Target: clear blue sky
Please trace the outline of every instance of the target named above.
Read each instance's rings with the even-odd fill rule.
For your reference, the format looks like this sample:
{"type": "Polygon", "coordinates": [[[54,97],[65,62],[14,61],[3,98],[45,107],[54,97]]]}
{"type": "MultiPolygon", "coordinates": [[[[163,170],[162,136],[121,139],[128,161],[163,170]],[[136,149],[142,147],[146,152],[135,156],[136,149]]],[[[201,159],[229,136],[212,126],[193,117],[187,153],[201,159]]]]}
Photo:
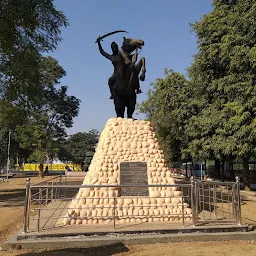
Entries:
{"type": "MultiPolygon", "coordinates": [[[[147,67],[146,80],[140,84],[144,94],[139,94],[137,98],[139,103],[146,99],[146,92],[150,87],[150,83],[155,81],[156,77],[164,77],[164,68],[168,68],[186,74],[186,68],[192,63],[192,56],[197,52],[196,37],[188,24],[200,20],[203,14],[209,13],[212,9],[211,0],[143,0],[139,1],[133,0],[128,1],[116,0],[55,0],[54,2],[57,9],[63,11],[69,21],[70,26],[63,30],[62,36],[63,40],[59,45],[56,51],[50,55],[55,57],[67,72],[67,76],[62,80],[62,83],[69,86],[69,94],[75,96],[81,100],[79,116],[75,118],[73,128],[69,129],[67,133],[72,134],[78,132],[86,132],[94,128],[100,131],[102,130],[107,120],[111,117],[115,117],[114,104],[109,98],[110,94],[107,82],[113,71],[113,65],[99,53],[97,45],[95,41],[98,36],[115,30],[122,29],[128,31],[127,37],[143,39],[145,41],[145,45],[139,56],[145,56],[147,67]]],[[[103,47],[107,52],[111,53],[110,45],[112,41],[116,41],[120,47],[124,34],[120,33],[106,38],[102,43],[103,47]]],[[[144,115],[140,115],[133,114],[135,118],[142,119],[144,115]]]]}

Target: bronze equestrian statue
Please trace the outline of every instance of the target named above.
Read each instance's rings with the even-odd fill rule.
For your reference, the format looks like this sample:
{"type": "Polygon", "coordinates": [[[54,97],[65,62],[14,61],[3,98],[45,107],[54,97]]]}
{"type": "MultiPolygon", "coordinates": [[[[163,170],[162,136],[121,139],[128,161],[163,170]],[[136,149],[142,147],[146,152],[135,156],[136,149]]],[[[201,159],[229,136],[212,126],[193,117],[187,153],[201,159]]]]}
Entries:
{"type": "Polygon", "coordinates": [[[126,32],[124,31],[116,31],[108,34],[102,37],[99,37],[96,41],[98,44],[99,50],[102,55],[111,61],[114,67],[114,71],[113,75],[109,78],[108,82],[111,94],[111,99],[114,99],[115,110],[118,117],[124,118],[125,106],[127,109],[127,117],[131,119],[135,110],[136,100],[136,94],[141,93],[139,79],[144,82],[145,78],[146,69],[145,64],[145,58],[141,58],[137,64],[138,53],[138,49],[141,49],[144,45],[144,41],[135,39],[123,38],[123,43],[121,49],[118,49],[117,43],[112,42],[111,46],[113,54],[111,55],[105,52],[102,47],[100,41],[105,37],[112,34],[119,32],[126,32]],[[142,72],[139,78],[140,71],[142,72]],[[135,51],[134,55],[131,53],[135,51]]]}

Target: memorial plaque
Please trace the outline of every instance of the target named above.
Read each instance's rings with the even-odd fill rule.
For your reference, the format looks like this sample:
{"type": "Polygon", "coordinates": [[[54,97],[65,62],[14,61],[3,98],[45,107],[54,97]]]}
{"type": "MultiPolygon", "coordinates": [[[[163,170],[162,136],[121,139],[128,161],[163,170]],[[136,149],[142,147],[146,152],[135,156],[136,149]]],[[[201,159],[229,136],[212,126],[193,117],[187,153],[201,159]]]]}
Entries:
{"type": "MultiPolygon", "coordinates": [[[[120,185],[136,185],[143,184],[147,185],[148,183],[147,166],[147,162],[121,162],[120,165],[120,185]]],[[[121,188],[121,196],[149,196],[148,187],[123,187],[125,188],[121,188]]]]}

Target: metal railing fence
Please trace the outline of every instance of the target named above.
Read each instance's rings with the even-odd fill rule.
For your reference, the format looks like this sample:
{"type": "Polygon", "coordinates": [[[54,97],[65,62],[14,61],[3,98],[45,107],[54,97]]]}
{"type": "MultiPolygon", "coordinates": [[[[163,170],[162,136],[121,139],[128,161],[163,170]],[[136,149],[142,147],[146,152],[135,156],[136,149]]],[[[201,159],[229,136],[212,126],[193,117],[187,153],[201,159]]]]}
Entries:
{"type": "MultiPolygon", "coordinates": [[[[63,226],[63,222],[66,218],[68,224],[80,224],[113,223],[114,230],[116,227],[116,221],[121,219],[126,223],[135,218],[137,222],[150,221],[180,221],[183,227],[187,224],[195,226],[205,224],[231,223],[241,225],[241,215],[240,182],[238,177],[235,182],[224,182],[202,181],[191,179],[189,183],[167,184],[158,184],[140,185],[136,184],[124,185],[81,185],[83,179],[77,177],[73,178],[60,175],[43,182],[31,185],[29,179],[27,179],[25,204],[24,211],[24,233],[31,231],[40,231],[46,229],[63,226]],[[158,196],[139,196],[140,202],[129,207],[124,205],[120,207],[119,203],[120,197],[120,188],[130,187],[154,189],[158,191],[166,190],[173,191],[182,191],[181,200],[177,203],[173,203],[172,198],[166,193],[162,193],[158,196]],[[76,203],[71,207],[69,203],[83,201],[89,202],[95,200],[101,201],[101,206],[90,204],[87,207],[91,213],[96,211],[98,215],[93,217],[88,215],[81,217],[77,215],[76,219],[71,216],[79,210],[76,203]],[[117,192],[110,194],[104,198],[99,194],[95,196],[77,197],[80,190],[87,188],[94,190],[111,190],[117,192]],[[143,203],[144,199],[150,199],[151,205],[143,203]],[[152,207],[159,210],[152,211],[152,207]],[[169,207],[173,210],[168,211],[169,207]],[[132,207],[133,210],[128,211],[132,207]],[[125,217],[123,212],[126,212],[125,217]]],[[[125,196],[125,201],[130,198],[134,198],[134,196],[125,196]]]]}
{"type": "Polygon", "coordinates": [[[241,209],[240,186],[240,180],[238,176],[235,182],[225,182],[209,181],[193,180],[191,181],[192,191],[193,200],[194,204],[192,208],[194,218],[194,222],[198,225],[202,223],[220,223],[229,221],[234,222],[241,225],[241,209]]]}

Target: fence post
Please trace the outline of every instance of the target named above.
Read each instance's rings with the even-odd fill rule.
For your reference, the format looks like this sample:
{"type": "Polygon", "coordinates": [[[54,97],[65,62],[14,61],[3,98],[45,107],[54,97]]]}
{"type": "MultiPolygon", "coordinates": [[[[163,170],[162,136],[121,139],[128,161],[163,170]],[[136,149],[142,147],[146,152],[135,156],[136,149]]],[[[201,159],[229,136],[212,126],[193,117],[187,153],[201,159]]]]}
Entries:
{"type": "Polygon", "coordinates": [[[41,208],[42,202],[42,188],[39,188],[39,196],[38,194],[39,198],[39,208],[41,208]]]}
{"type": "Polygon", "coordinates": [[[196,227],[197,223],[196,218],[197,220],[196,213],[195,197],[196,196],[195,193],[196,193],[195,182],[193,177],[191,177],[191,200],[192,216],[192,222],[194,227],[196,227]]]}
{"type": "Polygon", "coordinates": [[[54,195],[53,186],[53,182],[52,180],[51,189],[51,204],[53,201],[54,195]]]}
{"type": "Polygon", "coordinates": [[[213,186],[213,191],[214,205],[214,214],[216,221],[217,219],[217,198],[216,185],[213,186]]]}
{"type": "Polygon", "coordinates": [[[241,215],[241,203],[240,188],[240,177],[237,176],[236,179],[236,188],[237,186],[236,192],[237,196],[236,194],[237,202],[236,210],[237,216],[237,222],[240,226],[242,224],[241,215]]]}
{"type": "Polygon", "coordinates": [[[182,194],[182,221],[183,227],[185,227],[184,218],[184,199],[182,194]]]}
{"type": "Polygon", "coordinates": [[[235,183],[232,187],[232,214],[233,218],[237,223],[238,221],[237,206],[237,184],[235,183]]]}
{"type": "MultiPolygon", "coordinates": [[[[55,188],[55,199],[54,200],[56,201],[58,194],[58,188],[55,188]]],[[[55,182],[55,185],[58,185],[57,179],[55,182]]]]}
{"type": "Polygon", "coordinates": [[[23,233],[27,233],[28,225],[28,211],[29,203],[30,187],[30,178],[27,178],[26,181],[26,191],[25,198],[24,213],[24,222],[23,233]]]}
{"type": "Polygon", "coordinates": [[[116,193],[114,196],[114,201],[113,216],[113,228],[115,231],[116,227],[116,193]]]}
{"type": "MultiPolygon", "coordinates": [[[[62,185],[62,173],[60,176],[59,185],[62,185]]],[[[58,190],[58,199],[60,196],[60,187],[58,190]]]]}
{"type": "MultiPolygon", "coordinates": [[[[46,212],[47,210],[48,202],[49,198],[48,200],[49,189],[47,187],[46,192],[46,212]]],[[[48,183],[47,184],[48,186],[48,183]]]]}
{"type": "Polygon", "coordinates": [[[41,211],[39,210],[41,210],[39,207],[38,212],[37,225],[37,233],[39,233],[40,229],[40,221],[41,215],[41,211]]]}

